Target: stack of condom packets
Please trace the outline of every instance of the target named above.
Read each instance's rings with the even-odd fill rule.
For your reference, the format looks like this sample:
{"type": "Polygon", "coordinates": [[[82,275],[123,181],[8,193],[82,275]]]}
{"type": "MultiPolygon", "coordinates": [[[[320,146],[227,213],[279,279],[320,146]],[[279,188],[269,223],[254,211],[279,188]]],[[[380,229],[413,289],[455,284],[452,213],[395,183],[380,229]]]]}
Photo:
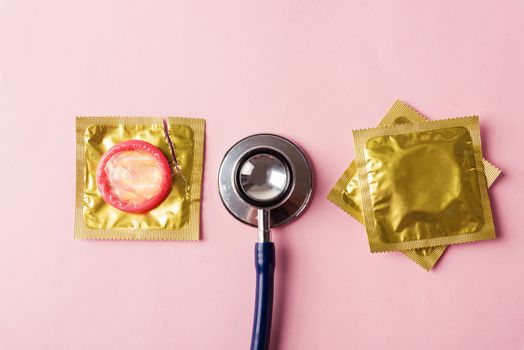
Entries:
{"type": "Polygon", "coordinates": [[[428,271],[437,263],[449,244],[463,243],[496,238],[487,190],[500,174],[500,170],[482,157],[478,117],[468,117],[431,121],[403,102],[397,100],[376,128],[354,131],[354,138],[356,158],[345,171],[328,195],[328,199],[366,226],[371,252],[399,251],[428,271]]]}

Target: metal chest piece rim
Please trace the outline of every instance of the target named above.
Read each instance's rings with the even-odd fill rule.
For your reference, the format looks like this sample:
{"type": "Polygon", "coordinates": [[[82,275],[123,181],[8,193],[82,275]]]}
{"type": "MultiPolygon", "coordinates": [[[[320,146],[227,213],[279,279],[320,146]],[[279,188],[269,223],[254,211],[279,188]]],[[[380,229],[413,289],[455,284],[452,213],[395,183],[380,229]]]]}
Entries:
{"type": "Polygon", "coordinates": [[[219,168],[218,181],[220,197],[227,210],[238,220],[252,226],[258,226],[257,216],[258,209],[270,209],[270,227],[276,227],[291,222],[299,216],[307,206],[311,197],[313,189],[313,175],[310,161],[302,150],[292,142],[280,136],[272,134],[257,134],[245,138],[239,141],[230,148],[225,155],[219,168]],[[243,193],[238,184],[239,169],[246,160],[256,154],[270,154],[278,158],[289,167],[289,172],[291,176],[289,187],[286,192],[277,203],[266,204],[254,202],[243,193]]]}

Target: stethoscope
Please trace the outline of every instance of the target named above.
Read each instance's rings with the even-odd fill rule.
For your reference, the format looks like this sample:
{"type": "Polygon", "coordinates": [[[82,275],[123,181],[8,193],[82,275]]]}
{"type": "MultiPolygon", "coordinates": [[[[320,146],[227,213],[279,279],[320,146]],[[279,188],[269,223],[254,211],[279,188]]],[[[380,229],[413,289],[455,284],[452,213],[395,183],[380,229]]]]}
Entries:
{"type": "Polygon", "coordinates": [[[243,139],[233,145],[226,154],[220,166],[218,179],[220,196],[225,206],[232,215],[244,223],[258,227],[258,241],[255,246],[256,286],[256,294],[254,318],[251,346],[252,350],[266,350],[269,346],[271,329],[275,262],[275,247],[271,239],[271,228],[290,222],[303,212],[311,197],[313,186],[313,177],[310,162],[302,150],[288,139],[272,134],[257,134],[243,139]]]}

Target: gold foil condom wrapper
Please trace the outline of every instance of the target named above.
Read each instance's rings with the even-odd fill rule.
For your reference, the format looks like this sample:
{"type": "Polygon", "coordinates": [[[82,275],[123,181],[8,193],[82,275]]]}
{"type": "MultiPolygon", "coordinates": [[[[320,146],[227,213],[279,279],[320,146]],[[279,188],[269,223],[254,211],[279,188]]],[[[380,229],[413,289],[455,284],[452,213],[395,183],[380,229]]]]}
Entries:
{"type": "MultiPolygon", "coordinates": [[[[364,225],[364,218],[362,212],[362,201],[356,165],[354,159],[336,183],[327,196],[329,200],[364,225]]],[[[385,116],[380,122],[379,127],[408,123],[415,123],[429,121],[424,116],[407,104],[398,99],[393,105],[385,116]]],[[[436,263],[445,251],[446,246],[439,246],[409,250],[405,250],[401,252],[426,270],[430,270],[436,263]]],[[[502,171],[488,161],[483,160],[488,187],[492,185],[502,171]]]]}
{"type": "Polygon", "coordinates": [[[357,167],[362,199],[362,206],[371,252],[378,252],[424,248],[496,238],[495,234],[483,165],[478,116],[458,118],[353,131],[357,167]]]}
{"type": "Polygon", "coordinates": [[[84,239],[166,240],[198,240],[200,227],[200,202],[203,161],[205,123],[204,119],[172,117],[167,118],[169,134],[174,146],[178,163],[184,177],[183,179],[176,171],[172,172],[172,182],[171,191],[163,202],[155,208],[145,213],[137,214],[120,211],[104,201],[97,187],[96,176],[97,165],[103,154],[112,147],[126,140],[140,140],[145,141],[159,148],[166,157],[173,169],[175,163],[164,133],[162,118],[148,117],[77,117],[76,122],[76,150],[77,148],[75,231],[75,238],[84,239]],[[187,178],[187,184],[183,181],[187,178]]]}

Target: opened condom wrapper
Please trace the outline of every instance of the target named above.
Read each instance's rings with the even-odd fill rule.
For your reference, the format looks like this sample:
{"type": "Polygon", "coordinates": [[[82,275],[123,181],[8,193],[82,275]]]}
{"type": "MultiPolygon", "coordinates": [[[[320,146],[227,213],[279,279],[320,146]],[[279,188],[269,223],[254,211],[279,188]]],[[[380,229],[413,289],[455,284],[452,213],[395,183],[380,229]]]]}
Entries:
{"type": "Polygon", "coordinates": [[[478,117],[464,117],[411,124],[403,124],[387,127],[353,131],[363,210],[371,252],[380,252],[423,248],[491,239],[495,239],[495,234],[483,165],[478,117]]]}
{"type": "Polygon", "coordinates": [[[200,227],[200,199],[203,161],[205,120],[201,119],[170,117],[165,119],[149,117],[78,117],[76,121],[77,155],[77,172],[75,230],[75,238],[88,239],[167,240],[198,240],[200,227]]]}
{"type": "MultiPolygon", "coordinates": [[[[364,225],[364,218],[362,212],[362,201],[356,165],[354,159],[349,166],[338,180],[327,196],[329,200],[364,225]]],[[[429,121],[424,116],[410,106],[399,100],[397,100],[390,109],[383,119],[379,123],[379,127],[408,123],[415,123],[429,121]]],[[[445,251],[446,246],[431,247],[400,251],[426,270],[430,270],[436,263],[445,251]]],[[[502,171],[488,161],[484,159],[483,161],[488,188],[493,184],[502,171]]]]}

